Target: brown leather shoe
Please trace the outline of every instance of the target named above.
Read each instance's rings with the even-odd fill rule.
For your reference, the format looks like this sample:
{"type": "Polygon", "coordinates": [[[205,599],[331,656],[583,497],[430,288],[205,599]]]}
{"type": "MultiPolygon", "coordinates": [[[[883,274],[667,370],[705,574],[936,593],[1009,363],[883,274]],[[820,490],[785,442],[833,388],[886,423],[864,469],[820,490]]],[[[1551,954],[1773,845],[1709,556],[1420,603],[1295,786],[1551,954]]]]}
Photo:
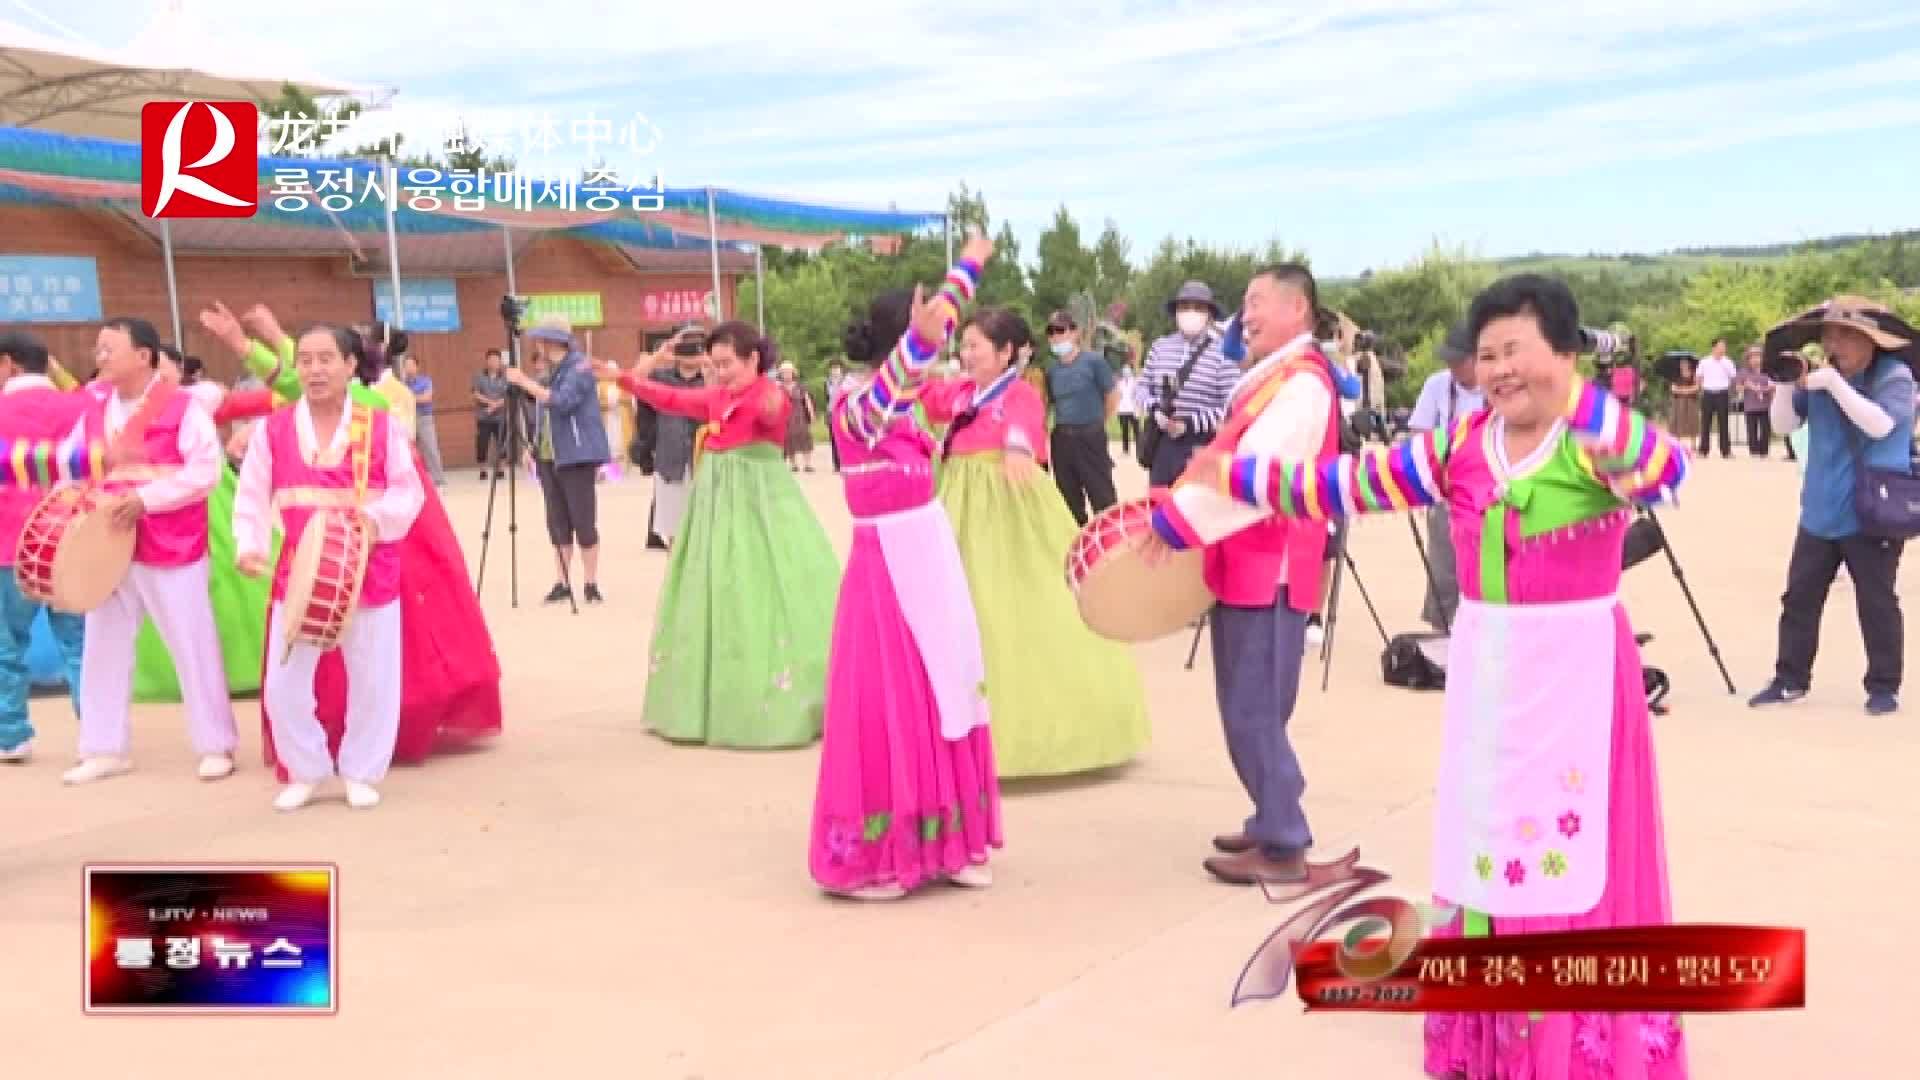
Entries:
{"type": "Polygon", "coordinates": [[[1261,882],[1282,883],[1298,883],[1307,880],[1307,866],[1303,852],[1277,859],[1255,848],[1238,854],[1210,857],[1203,864],[1206,870],[1221,881],[1239,885],[1253,885],[1261,882]]]}
{"type": "Polygon", "coordinates": [[[1227,854],[1238,854],[1252,850],[1257,846],[1257,842],[1243,831],[1233,833],[1216,835],[1212,841],[1213,846],[1217,851],[1227,854]]]}

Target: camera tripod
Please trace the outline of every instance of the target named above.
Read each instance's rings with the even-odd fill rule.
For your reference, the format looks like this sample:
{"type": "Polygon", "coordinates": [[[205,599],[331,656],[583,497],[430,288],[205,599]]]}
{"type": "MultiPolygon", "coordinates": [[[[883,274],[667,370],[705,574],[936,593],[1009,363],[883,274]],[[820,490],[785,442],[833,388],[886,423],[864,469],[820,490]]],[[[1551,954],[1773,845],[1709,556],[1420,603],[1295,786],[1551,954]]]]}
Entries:
{"type": "MultiPolygon", "coordinates": [[[[1730,695],[1737,693],[1716,641],[1710,631],[1669,539],[1652,508],[1645,505],[1635,505],[1635,513],[1650,523],[1657,539],[1657,549],[1665,553],[1671,571],[1683,594],[1709,652],[1730,695]]],[[[1426,574],[1428,593],[1434,593],[1432,565],[1417,525],[1409,515],[1409,525],[1426,574]]],[[[1623,553],[1623,572],[1652,554],[1650,550],[1636,557],[1631,550],[1623,553]]],[[[1443,632],[1450,634],[1450,621],[1441,607],[1443,632]]],[[[1644,644],[1651,636],[1641,634],[1637,643],[1644,644]]],[[[1664,682],[1666,677],[1663,672],[1660,678],[1664,682]]],[[[1659,697],[1666,696],[1664,689],[1659,697]]]]}
{"type": "MultiPolygon", "coordinates": [[[[1328,595],[1321,647],[1323,693],[1327,689],[1330,676],[1333,637],[1344,571],[1350,571],[1384,646],[1389,640],[1382,620],[1360,576],[1346,543],[1349,528],[1343,525],[1332,542],[1335,550],[1334,575],[1328,595]]],[[[1185,666],[1187,670],[1193,670],[1201,638],[1209,618],[1204,615],[1194,624],[1194,632],[1185,666]]],[[[1287,585],[1282,581],[1277,602],[1285,603],[1287,585]]]]}
{"type": "MultiPolygon", "coordinates": [[[[506,474],[508,493],[507,507],[511,606],[518,609],[517,510],[517,477],[525,450],[523,438],[523,420],[527,396],[520,388],[509,382],[505,407],[507,422],[491,472],[475,585],[477,596],[483,587],[496,501],[502,473],[506,474]]],[[[502,299],[500,311],[506,330],[508,365],[511,370],[520,370],[520,325],[522,303],[509,294],[502,299]]],[[[562,564],[561,573],[573,614],[579,611],[569,579],[569,568],[562,564]]]]}

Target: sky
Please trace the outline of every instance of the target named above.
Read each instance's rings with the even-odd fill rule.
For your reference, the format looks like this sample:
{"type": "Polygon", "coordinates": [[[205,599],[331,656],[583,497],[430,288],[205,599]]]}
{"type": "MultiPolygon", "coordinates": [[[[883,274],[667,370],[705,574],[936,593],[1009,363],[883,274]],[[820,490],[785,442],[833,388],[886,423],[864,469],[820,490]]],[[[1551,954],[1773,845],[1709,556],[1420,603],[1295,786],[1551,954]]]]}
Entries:
{"type": "MultiPolygon", "coordinates": [[[[1535,0],[1380,0],[1245,2],[976,0],[971,3],[734,0],[730,5],[587,0],[552,7],[488,0],[441,4],[338,0],[305,10],[242,0],[183,0],[188,40],[233,64],[394,89],[392,119],[414,144],[438,142],[455,117],[513,132],[515,155],[572,173],[599,156],[627,175],[853,205],[939,210],[959,182],[983,193],[994,222],[1010,221],[1030,260],[1036,236],[1064,203],[1088,241],[1112,218],[1142,263],[1165,236],[1257,249],[1273,239],[1307,252],[1323,276],[1408,263],[1436,243],[1482,255],[1646,252],[1920,227],[1920,5],[1907,0],[1589,0],[1570,12],[1535,0]],[[518,136],[546,117],[560,145],[533,156],[518,136]],[[588,141],[599,120],[634,131],[639,149],[588,141]]],[[[0,0],[0,19],[114,48],[130,43],[164,5],[154,0],[0,0]]]]}

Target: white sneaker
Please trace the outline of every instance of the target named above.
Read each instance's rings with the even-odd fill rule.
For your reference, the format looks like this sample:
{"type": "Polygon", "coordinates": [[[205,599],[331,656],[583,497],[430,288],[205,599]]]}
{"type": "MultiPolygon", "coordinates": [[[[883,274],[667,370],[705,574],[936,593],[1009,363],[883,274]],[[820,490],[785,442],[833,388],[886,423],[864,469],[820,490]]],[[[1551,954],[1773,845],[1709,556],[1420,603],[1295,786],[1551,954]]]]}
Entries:
{"type": "Polygon", "coordinates": [[[130,759],[122,757],[89,757],[63,774],[63,780],[66,784],[73,785],[85,784],[122,774],[130,770],[132,766],[130,759]]]}
{"type": "Polygon", "coordinates": [[[226,778],[235,771],[235,765],[231,755],[216,754],[201,757],[198,767],[198,775],[201,780],[208,781],[226,778]]]}
{"type": "Polygon", "coordinates": [[[283,788],[274,801],[274,809],[284,812],[296,810],[306,806],[313,796],[316,785],[305,783],[292,783],[283,788]]]}
{"type": "Polygon", "coordinates": [[[881,886],[869,886],[836,894],[855,900],[876,901],[896,900],[906,896],[906,889],[896,884],[881,886]]]}
{"type": "Polygon", "coordinates": [[[987,864],[970,864],[965,868],[951,875],[949,879],[953,884],[966,887],[983,888],[993,885],[993,873],[987,864]]]}
{"type": "Polygon", "coordinates": [[[1306,628],[1305,635],[1305,644],[1310,647],[1322,645],[1325,635],[1324,627],[1318,623],[1309,623],[1306,628]]]}
{"type": "Polygon", "coordinates": [[[361,782],[349,780],[345,782],[347,800],[350,806],[356,809],[367,809],[378,805],[381,800],[379,792],[372,786],[361,782]]]}
{"type": "Polygon", "coordinates": [[[25,763],[30,759],[32,751],[32,743],[30,739],[9,750],[0,751],[0,763],[17,764],[25,763]]]}

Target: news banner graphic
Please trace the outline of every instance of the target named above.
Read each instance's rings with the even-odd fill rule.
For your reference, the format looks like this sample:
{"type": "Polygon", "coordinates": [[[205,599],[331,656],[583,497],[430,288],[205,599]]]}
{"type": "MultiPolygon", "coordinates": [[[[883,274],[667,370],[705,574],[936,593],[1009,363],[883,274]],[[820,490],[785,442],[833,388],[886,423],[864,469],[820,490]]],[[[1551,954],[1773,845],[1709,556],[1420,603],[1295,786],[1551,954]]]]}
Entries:
{"type": "MultiPolygon", "coordinates": [[[[316,142],[353,121],[332,113],[317,119],[298,114],[264,117],[252,102],[163,101],[144,104],[141,116],[141,204],[149,218],[249,218],[258,215],[261,200],[260,147],[304,157],[319,154],[316,142]]],[[[510,170],[399,167],[369,170],[366,164],[314,156],[310,162],[274,165],[266,199],[279,211],[293,213],[317,206],[337,214],[365,204],[427,212],[479,212],[495,205],[518,210],[662,212],[666,188],[658,170],[637,184],[601,162],[548,180],[510,170]]],[[[570,139],[560,138],[561,125],[545,112],[518,125],[522,153],[543,155],[567,147],[596,162],[596,146],[618,146],[631,155],[649,155],[661,140],[657,129],[639,113],[621,125],[592,111],[568,124],[570,139]]],[[[462,153],[470,145],[499,159],[513,140],[513,125],[498,125],[480,142],[462,129],[444,140],[448,155],[462,153]]]]}
{"type": "Polygon", "coordinates": [[[1261,885],[1269,903],[1288,905],[1308,900],[1276,929],[1250,959],[1234,989],[1232,1005],[1281,997],[1297,974],[1298,995],[1309,1011],[1479,1012],[1719,1012],[1805,1007],[1805,934],[1803,929],[1707,924],[1428,938],[1426,932],[1451,922],[1458,909],[1417,905],[1396,897],[1353,898],[1390,879],[1386,872],[1360,865],[1357,847],[1336,861],[1310,864],[1306,882],[1261,885]],[[1349,927],[1340,940],[1318,940],[1322,933],[1349,927]]]}
{"type": "Polygon", "coordinates": [[[89,1014],[243,1013],[332,1014],[338,1011],[338,919],[337,868],[331,865],[94,865],[85,867],[85,964],[83,1006],[89,1014]]]}

